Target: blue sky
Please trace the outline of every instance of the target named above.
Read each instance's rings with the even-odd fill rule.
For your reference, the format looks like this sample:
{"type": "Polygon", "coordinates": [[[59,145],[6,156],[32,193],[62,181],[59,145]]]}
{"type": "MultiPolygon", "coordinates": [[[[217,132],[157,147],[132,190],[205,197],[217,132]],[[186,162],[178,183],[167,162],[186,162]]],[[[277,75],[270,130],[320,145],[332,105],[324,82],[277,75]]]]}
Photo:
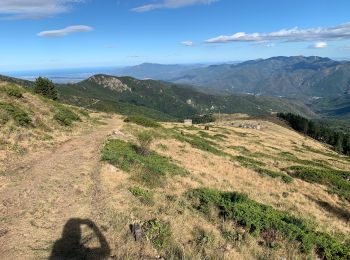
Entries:
{"type": "Polygon", "coordinates": [[[263,58],[282,55],[286,56],[297,55],[317,55],[340,59],[350,58],[350,1],[346,0],[0,0],[0,32],[2,36],[0,43],[0,71],[43,69],[132,65],[144,62],[167,63],[188,63],[221,62],[263,58]]]}

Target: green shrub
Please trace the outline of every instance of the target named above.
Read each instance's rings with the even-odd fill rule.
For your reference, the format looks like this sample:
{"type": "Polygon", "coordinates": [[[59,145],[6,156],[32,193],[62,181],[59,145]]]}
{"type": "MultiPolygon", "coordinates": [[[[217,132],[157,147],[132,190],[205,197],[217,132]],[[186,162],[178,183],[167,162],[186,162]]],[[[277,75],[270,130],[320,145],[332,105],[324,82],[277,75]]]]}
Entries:
{"type": "Polygon", "coordinates": [[[350,201],[350,183],[348,180],[350,177],[350,171],[343,171],[332,169],[318,169],[310,167],[302,166],[293,166],[288,169],[291,173],[290,173],[293,177],[298,178],[311,183],[318,183],[329,187],[329,191],[337,194],[341,197],[346,199],[346,200],[350,201]]]}
{"type": "Polygon", "coordinates": [[[11,117],[14,120],[17,125],[27,127],[31,125],[32,125],[32,121],[28,114],[23,110],[22,109],[11,104],[5,103],[0,103],[0,115],[2,123],[6,123],[11,117]]]}
{"type": "Polygon", "coordinates": [[[138,148],[134,145],[130,143],[126,142],[122,140],[109,140],[105,145],[102,151],[102,160],[106,161],[118,167],[127,172],[132,172],[135,168],[139,168],[140,170],[139,176],[136,176],[138,180],[150,187],[154,187],[161,186],[164,180],[167,175],[187,175],[187,171],[172,163],[169,158],[161,156],[154,152],[150,152],[147,157],[142,155],[138,152],[138,148]]]}
{"type": "Polygon", "coordinates": [[[293,178],[286,174],[282,172],[274,171],[268,169],[260,168],[256,170],[259,174],[264,175],[271,176],[269,177],[276,178],[281,178],[281,179],[283,182],[288,184],[293,182],[293,178]]]}
{"type": "Polygon", "coordinates": [[[279,155],[283,158],[281,159],[285,160],[303,165],[310,166],[318,167],[323,168],[330,168],[328,163],[326,162],[322,162],[314,160],[313,161],[300,159],[296,156],[293,154],[289,152],[280,152],[279,155]]]}
{"type": "Polygon", "coordinates": [[[245,167],[255,171],[256,172],[263,176],[268,176],[274,178],[281,178],[281,180],[285,183],[291,183],[294,179],[288,175],[287,174],[282,172],[274,171],[264,168],[263,167],[267,165],[265,163],[248,157],[242,156],[235,156],[231,159],[238,161],[242,167],[245,167]]]}
{"type": "Polygon", "coordinates": [[[18,98],[22,98],[23,96],[23,90],[18,87],[14,85],[9,85],[4,88],[4,91],[8,96],[18,98]]]}
{"type": "Polygon", "coordinates": [[[137,135],[137,139],[139,146],[139,151],[142,155],[147,156],[150,152],[150,148],[151,144],[154,139],[153,134],[151,131],[142,131],[144,132],[139,132],[137,135]]]}
{"type": "Polygon", "coordinates": [[[350,256],[350,249],[340,238],[336,238],[326,233],[320,232],[302,220],[266,205],[261,204],[249,199],[246,195],[234,192],[224,192],[203,188],[193,190],[188,193],[188,197],[192,204],[193,208],[201,212],[206,216],[212,216],[212,212],[218,212],[217,217],[225,219],[226,221],[230,219],[244,228],[253,235],[259,236],[264,232],[276,232],[280,234],[290,241],[295,241],[299,242],[301,251],[308,253],[314,248],[321,258],[330,259],[348,259],[350,256]]]}
{"type": "Polygon", "coordinates": [[[239,152],[243,154],[248,154],[249,152],[249,151],[246,147],[240,146],[229,146],[231,147],[227,147],[229,148],[239,152]]]}
{"type": "Polygon", "coordinates": [[[233,159],[237,161],[241,164],[241,166],[252,169],[253,170],[259,170],[260,168],[260,166],[266,166],[266,164],[264,162],[258,161],[254,159],[248,157],[242,156],[234,156],[233,159]]]}
{"type": "Polygon", "coordinates": [[[145,190],[139,187],[133,187],[129,188],[129,191],[143,203],[147,205],[152,205],[154,204],[153,200],[152,196],[153,197],[151,192],[147,190],[145,190]]]}
{"type": "Polygon", "coordinates": [[[146,127],[153,128],[157,128],[162,126],[159,123],[154,120],[143,116],[135,115],[133,116],[129,116],[123,121],[126,122],[133,123],[146,127]]]}
{"type": "Polygon", "coordinates": [[[219,156],[229,156],[228,154],[220,150],[220,146],[213,142],[204,138],[191,134],[182,134],[173,129],[168,132],[173,138],[174,138],[181,142],[185,142],[189,143],[192,147],[208,152],[212,153],[219,156]]]}
{"type": "Polygon", "coordinates": [[[211,135],[206,132],[202,131],[199,131],[198,133],[201,137],[214,140],[224,141],[227,137],[227,136],[220,134],[211,135]]]}
{"type": "Polygon", "coordinates": [[[38,78],[37,78],[34,84],[34,89],[33,87],[34,92],[48,98],[53,100],[57,100],[58,96],[58,93],[54,84],[51,80],[50,80],[46,78],[40,77],[38,78]]]}
{"type": "Polygon", "coordinates": [[[213,234],[210,233],[201,228],[196,228],[193,230],[194,240],[197,246],[202,247],[209,247],[213,246],[215,240],[213,234]]]}
{"type": "Polygon", "coordinates": [[[60,106],[58,107],[57,108],[54,117],[54,119],[60,123],[62,125],[67,126],[71,126],[73,122],[81,120],[79,116],[70,109],[66,107],[60,106]]]}
{"type": "Polygon", "coordinates": [[[204,114],[206,115],[202,115],[194,117],[192,120],[194,124],[201,124],[210,123],[215,121],[215,119],[214,115],[210,114],[204,114]]]}
{"type": "Polygon", "coordinates": [[[10,120],[10,116],[8,112],[4,110],[0,109],[0,125],[4,125],[5,124],[10,120]]]}
{"type": "Polygon", "coordinates": [[[155,220],[150,220],[145,223],[144,222],[143,228],[145,231],[146,237],[157,250],[163,250],[168,247],[172,243],[170,226],[169,224],[164,222],[157,219],[153,219],[155,220]]]}

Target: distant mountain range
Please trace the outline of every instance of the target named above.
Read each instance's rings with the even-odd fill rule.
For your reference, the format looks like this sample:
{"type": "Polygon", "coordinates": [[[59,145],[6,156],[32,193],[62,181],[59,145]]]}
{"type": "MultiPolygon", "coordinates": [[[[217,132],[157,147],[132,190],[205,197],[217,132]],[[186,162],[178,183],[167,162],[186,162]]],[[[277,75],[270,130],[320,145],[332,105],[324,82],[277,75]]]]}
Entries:
{"type": "Polygon", "coordinates": [[[199,64],[197,65],[179,65],[181,64],[168,65],[149,63],[144,63],[139,65],[127,67],[115,70],[114,75],[121,76],[129,76],[134,77],[140,79],[148,79],[167,80],[178,77],[183,74],[194,69],[206,67],[207,66],[199,64]]]}
{"type": "Polygon", "coordinates": [[[294,98],[313,99],[329,97],[339,97],[350,94],[350,62],[341,62],[332,60],[328,58],[314,57],[295,56],[293,57],[276,57],[265,59],[254,60],[236,64],[229,64],[215,65],[193,68],[187,68],[177,65],[174,70],[168,65],[143,64],[139,66],[127,68],[129,69],[122,74],[139,78],[149,78],[165,80],[176,83],[192,85],[200,88],[204,87],[227,93],[239,93],[268,96],[294,98]],[[156,74],[157,69],[161,75],[156,74]],[[168,73],[160,73],[165,70],[168,73]]]}
{"type": "Polygon", "coordinates": [[[204,92],[215,94],[247,94],[257,96],[266,96],[284,98],[295,100],[301,102],[321,116],[327,117],[350,118],[350,62],[340,61],[314,56],[310,57],[298,56],[291,57],[274,57],[267,59],[254,60],[233,64],[226,64],[205,66],[201,66],[194,68],[178,65],[173,66],[157,64],[143,64],[134,67],[130,67],[121,74],[128,75],[140,78],[149,78],[158,79],[178,84],[191,85],[204,92]],[[160,73],[165,70],[167,73],[160,73]]]}
{"type": "MultiPolygon", "coordinates": [[[[70,84],[57,84],[60,94],[61,100],[67,103],[107,111],[112,111],[124,114],[141,114],[160,119],[177,119],[205,113],[246,113],[254,115],[268,115],[274,112],[291,112],[299,114],[305,117],[321,117],[341,119],[350,119],[350,62],[335,61],[327,58],[295,56],[297,57],[276,57],[268,59],[254,60],[236,64],[227,64],[206,66],[202,65],[166,65],[146,63],[141,65],[122,69],[114,73],[127,74],[141,78],[109,76],[101,73],[79,82],[70,84]],[[161,80],[152,80],[156,78],[161,80]]],[[[1,76],[4,80],[31,87],[31,81],[1,76]]]]}

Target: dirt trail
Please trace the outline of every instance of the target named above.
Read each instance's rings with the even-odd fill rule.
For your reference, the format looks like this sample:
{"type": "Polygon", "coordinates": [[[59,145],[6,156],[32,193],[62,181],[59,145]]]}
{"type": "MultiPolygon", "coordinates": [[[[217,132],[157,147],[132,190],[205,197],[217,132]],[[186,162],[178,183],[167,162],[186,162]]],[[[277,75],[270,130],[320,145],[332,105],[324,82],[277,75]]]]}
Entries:
{"type": "Polygon", "coordinates": [[[98,226],[102,226],[99,222],[99,211],[103,206],[95,202],[103,201],[99,186],[100,154],[101,147],[107,136],[115,129],[121,126],[121,120],[117,118],[107,119],[106,124],[98,126],[93,130],[75,137],[52,150],[39,152],[39,154],[26,156],[16,163],[14,171],[6,172],[5,176],[0,176],[0,259],[45,259],[50,256],[53,245],[61,237],[63,228],[69,219],[75,218],[88,219],[94,222],[98,226]]]}

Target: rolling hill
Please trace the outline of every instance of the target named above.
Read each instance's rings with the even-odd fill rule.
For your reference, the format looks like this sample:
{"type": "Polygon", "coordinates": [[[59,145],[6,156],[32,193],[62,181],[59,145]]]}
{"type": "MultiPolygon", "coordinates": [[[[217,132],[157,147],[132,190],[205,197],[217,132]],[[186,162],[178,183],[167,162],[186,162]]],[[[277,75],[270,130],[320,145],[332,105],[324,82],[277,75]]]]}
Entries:
{"type": "Polygon", "coordinates": [[[112,111],[124,114],[143,114],[154,118],[163,119],[181,119],[204,113],[247,113],[253,115],[269,115],[273,112],[292,112],[307,116],[317,116],[303,104],[284,99],[246,95],[237,95],[221,96],[203,93],[191,87],[152,80],[140,80],[129,77],[117,77],[105,75],[96,75],[76,84],[60,85],[58,87],[62,101],[73,104],[106,111],[112,111]]]}

